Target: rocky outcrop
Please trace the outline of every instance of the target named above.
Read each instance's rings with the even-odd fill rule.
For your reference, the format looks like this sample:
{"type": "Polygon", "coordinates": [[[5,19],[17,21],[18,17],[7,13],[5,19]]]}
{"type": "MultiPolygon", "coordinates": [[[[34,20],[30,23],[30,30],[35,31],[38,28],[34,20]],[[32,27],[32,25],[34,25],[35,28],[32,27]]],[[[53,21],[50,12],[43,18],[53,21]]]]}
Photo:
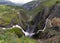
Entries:
{"type": "MultiPolygon", "coordinates": [[[[36,33],[38,30],[40,30],[40,29],[44,29],[46,20],[48,17],[49,23],[47,23],[48,28],[46,27],[47,29],[45,30],[45,32],[42,33],[45,34],[45,35],[42,36],[46,36],[47,35],[48,36],[49,35],[50,36],[52,34],[52,36],[55,35],[51,33],[51,34],[48,32],[50,27],[51,28],[49,25],[51,25],[52,26],[52,28],[54,28],[54,26],[56,27],[57,26],[60,27],[59,25],[60,25],[60,15],[59,14],[60,14],[60,10],[59,10],[60,9],[60,6],[59,5],[57,5],[58,3],[57,2],[52,7],[46,7],[42,9],[41,12],[38,13],[33,19],[30,23],[29,31],[28,32],[30,31],[30,32],[33,31],[33,34],[35,32],[36,33]],[[46,10],[48,10],[46,11],[46,10]],[[48,25],[48,24],[50,24],[48,25]],[[31,25],[33,25],[31,26],[31,25]],[[32,27],[30,28],[30,27],[32,27]],[[33,27],[35,27],[33,28],[33,27]],[[32,30],[30,31],[30,30],[32,30]],[[56,17],[56,18],[55,18],[56,17]],[[58,18],[59,18],[59,19],[58,18]],[[58,20],[57,19],[58,19],[58,20]],[[53,25],[52,25],[53,24],[53,25]],[[34,29],[34,30],[33,29],[34,29]],[[47,34],[46,34],[47,33],[47,34]]],[[[59,29],[60,29],[60,28],[59,29]]],[[[53,29],[52,29],[53,30],[53,29]]]]}
{"type": "Polygon", "coordinates": [[[47,0],[38,0],[36,1],[32,1],[23,5],[23,8],[29,11],[41,5],[41,3],[42,3],[47,0]]]}

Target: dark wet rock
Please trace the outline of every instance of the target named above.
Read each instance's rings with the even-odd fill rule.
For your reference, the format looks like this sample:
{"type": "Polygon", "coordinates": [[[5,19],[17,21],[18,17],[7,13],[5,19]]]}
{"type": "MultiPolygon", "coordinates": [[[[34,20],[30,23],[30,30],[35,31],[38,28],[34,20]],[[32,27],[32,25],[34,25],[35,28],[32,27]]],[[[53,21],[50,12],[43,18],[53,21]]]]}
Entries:
{"type": "MultiPolygon", "coordinates": [[[[46,20],[46,18],[50,19],[50,20],[53,19],[54,17],[60,18],[60,15],[59,14],[60,14],[60,6],[57,5],[57,3],[51,7],[49,8],[46,8],[42,10],[41,12],[36,15],[35,18],[32,21],[33,24],[32,25],[36,25],[35,28],[36,30],[40,30],[40,28],[42,28],[43,29],[45,25],[43,25],[45,22],[42,23],[41,21],[43,20],[43,21],[46,20]],[[39,24],[38,26],[38,28],[36,28],[38,23],[39,24]],[[43,24],[41,25],[41,23],[43,24]],[[46,10],[47,10],[47,11],[46,10]],[[40,24],[39,23],[40,23],[40,24]],[[41,27],[40,26],[41,26],[41,27]],[[39,28],[40,27],[40,28],[39,28]],[[42,27],[43,27],[43,28],[42,27]],[[39,29],[38,29],[39,28],[39,29]]],[[[43,35],[42,37],[40,36],[42,38],[42,37],[49,38],[53,37],[55,33],[51,35],[51,34],[48,34],[48,32],[47,32],[49,29],[46,31],[47,33],[42,34],[43,35]]],[[[58,30],[57,28],[59,28],[60,26],[57,27],[55,26],[55,31],[56,29],[58,30]]],[[[54,25],[53,25],[54,26],[54,25]]],[[[32,28],[33,29],[33,28],[32,28]]],[[[36,31],[35,31],[36,32],[36,31]]]]}
{"type": "Polygon", "coordinates": [[[60,18],[60,6],[56,6],[58,5],[55,6],[53,11],[49,17],[51,19],[55,17],[60,18]]]}
{"type": "Polygon", "coordinates": [[[60,27],[58,26],[53,26],[53,30],[58,31],[60,31],[60,27]]]}

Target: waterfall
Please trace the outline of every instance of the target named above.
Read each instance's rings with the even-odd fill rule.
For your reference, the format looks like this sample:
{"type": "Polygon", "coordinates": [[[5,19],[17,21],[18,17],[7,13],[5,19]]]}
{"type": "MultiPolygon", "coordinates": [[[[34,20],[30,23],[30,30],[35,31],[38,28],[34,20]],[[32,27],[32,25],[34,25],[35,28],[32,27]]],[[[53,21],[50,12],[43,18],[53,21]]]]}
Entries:
{"type": "Polygon", "coordinates": [[[45,26],[43,26],[43,30],[39,30],[36,32],[39,33],[40,31],[44,32],[42,31],[46,31],[45,30],[47,26],[48,20],[50,19],[47,18],[45,22],[45,26]]]}
{"type": "Polygon", "coordinates": [[[33,33],[35,29],[36,26],[32,26],[31,29],[28,23],[28,27],[26,28],[28,28],[25,32],[22,27],[18,25],[13,25],[12,27],[8,28],[2,28],[3,30],[8,29],[12,29],[16,27],[20,29],[21,29],[21,31],[26,35],[24,36],[29,36],[30,37],[36,34],[37,32],[37,35],[40,31],[44,32],[42,31],[45,31],[47,25],[48,19],[47,17],[44,27],[43,25],[43,28],[45,29],[41,30],[39,30],[35,33],[33,33]],[[30,32],[29,33],[29,31],[30,31],[30,32]]]}
{"type": "Polygon", "coordinates": [[[27,23],[27,28],[26,32],[33,33],[35,29],[34,28],[36,27],[29,25],[31,24],[27,23]]]}
{"type": "Polygon", "coordinates": [[[15,25],[9,28],[2,28],[3,30],[8,29],[12,29],[16,27],[20,29],[21,29],[21,30],[25,35],[26,36],[31,36],[35,34],[36,33],[33,33],[25,32],[22,27],[18,25],[15,25]]]}

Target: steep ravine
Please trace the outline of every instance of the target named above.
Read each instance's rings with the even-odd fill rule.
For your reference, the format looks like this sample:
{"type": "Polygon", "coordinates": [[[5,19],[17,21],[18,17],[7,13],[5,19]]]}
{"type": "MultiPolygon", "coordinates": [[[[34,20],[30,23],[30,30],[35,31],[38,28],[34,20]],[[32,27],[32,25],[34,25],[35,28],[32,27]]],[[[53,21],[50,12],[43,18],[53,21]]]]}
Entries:
{"type": "MultiPolygon", "coordinates": [[[[36,38],[38,40],[38,43],[48,43],[48,41],[52,43],[52,42],[55,43],[56,42],[56,43],[59,43],[60,42],[60,15],[59,14],[60,14],[60,5],[59,5],[57,3],[50,7],[48,7],[47,6],[43,8],[42,10],[35,15],[35,17],[31,21],[29,21],[24,17],[24,14],[23,15],[21,13],[19,13],[20,16],[19,17],[17,17],[18,20],[20,20],[21,19],[21,21],[19,21],[15,24],[16,18],[13,18],[12,21],[8,25],[4,26],[0,24],[0,26],[2,29],[12,29],[16,27],[18,28],[21,29],[22,32],[25,34],[25,36],[32,37],[32,38],[36,38]],[[44,31],[40,31],[38,32],[38,30],[43,30],[46,25],[46,29],[44,31]],[[46,20],[48,19],[47,27],[45,22],[46,22],[46,20]],[[38,34],[36,34],[38,32],[38,34]],[[22,17],[20,18],[20,17],[22,17]],[[24,27],[25,26],[25,28],[24,27]],[[23,27],[21,28],[21,27],[23,27]],[[24,30],[24,29],[26,29],[24,30]],[[21,24],[20,24],[21,23],[21,24]]],[[[25,15],[27,17],[27,16],[25,15]]],[[[3,21],[3,20],[2,20],[3,21]]]]}

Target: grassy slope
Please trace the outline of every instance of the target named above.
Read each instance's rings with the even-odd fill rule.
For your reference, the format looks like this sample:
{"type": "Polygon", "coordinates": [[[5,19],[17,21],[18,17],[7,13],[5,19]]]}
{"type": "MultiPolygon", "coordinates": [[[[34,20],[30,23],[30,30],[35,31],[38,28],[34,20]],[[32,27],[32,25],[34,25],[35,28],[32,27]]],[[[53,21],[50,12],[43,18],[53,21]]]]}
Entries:
{"type": "Polygon", "coordinates": [[[15,23],[18,22],[18,17],[17,19],[18,14],[16,13],[22,8],[19,7],[6,5],[0,5],[0,19],[3,19],[1,20],[0,20],[0,24],[5,25],[9,24],[12,20],[13,19],[15,18],[16,19],[15,23]]]}
{"type": "MultiPolygon", "coordinates": [[[[20,30],[21,29],[15,28],[11,30],[4,30],[0,29],[0,43],[28,43],[26,42],[31,43],[36,43],[36,40],[28,38],[23,36],[20,38],[18,38],[16,34],[24,35],[23,34],[20,30]]],[[[5,26],[11,22],[13,18],[14,20],[14,17],[17,21],[14,22],[16,23],[17,22],[18,24],[19,20],[17,17],[18,15],[17,16],[17,11],[18,11],[23,8],[14,6],[4,5],[0,5],[0,24],[5,26]]]]}
{"type": "Polygon", "coordinates": [[[18,38],[18,37],[15,33],[10,31],[11,30],[5,30],[7,31],[0,29],[0,43],[36,43],[36,40],[28,38],[28,37],[23,36],[20,38],[18,38]]]}
{"type": "MultiPolygon", "coordinates": [[[[0,43],[27,43],[28,42],[28,43],[36,43],[36,40],[34,40],[23,36],[24,37],[18,38],[16,35],[16,34],[24,34],[20,31],[20,29],[17,28],[14,28],[15,29],[9,30],[8,31],[6,30],[6,32],[1,30],[1,28],[0,31],[1,31],[0,33],[0,43]],[[1,33],[1,32],[3,32],[1,33]],[[2,33],[4,33],[2,34],[2,33]],[[14,32],[14,33],[13,33],[14,32]]],[[[2,20],[0,20],[0,24],[5,25],[9,24],[13,18],[16,18],[17,17],[17,11],[21,9],[17,7],[13,7],[13,6],[0,5],[0,16],[2,20]],[[12,10],[12,9],[15,9],[15,10],[12,10]],[[5,23],[2,22],[5,21],[5,23]],[[2,20],[4,20],[2,21],[2,20]],[[2,23],[3,23],[3,24],[2,23]]],[[[17,20],[19,20],[18,17],[17,20]]],[[[17,21],[14,21],[17,22],[17,21]]]]}

